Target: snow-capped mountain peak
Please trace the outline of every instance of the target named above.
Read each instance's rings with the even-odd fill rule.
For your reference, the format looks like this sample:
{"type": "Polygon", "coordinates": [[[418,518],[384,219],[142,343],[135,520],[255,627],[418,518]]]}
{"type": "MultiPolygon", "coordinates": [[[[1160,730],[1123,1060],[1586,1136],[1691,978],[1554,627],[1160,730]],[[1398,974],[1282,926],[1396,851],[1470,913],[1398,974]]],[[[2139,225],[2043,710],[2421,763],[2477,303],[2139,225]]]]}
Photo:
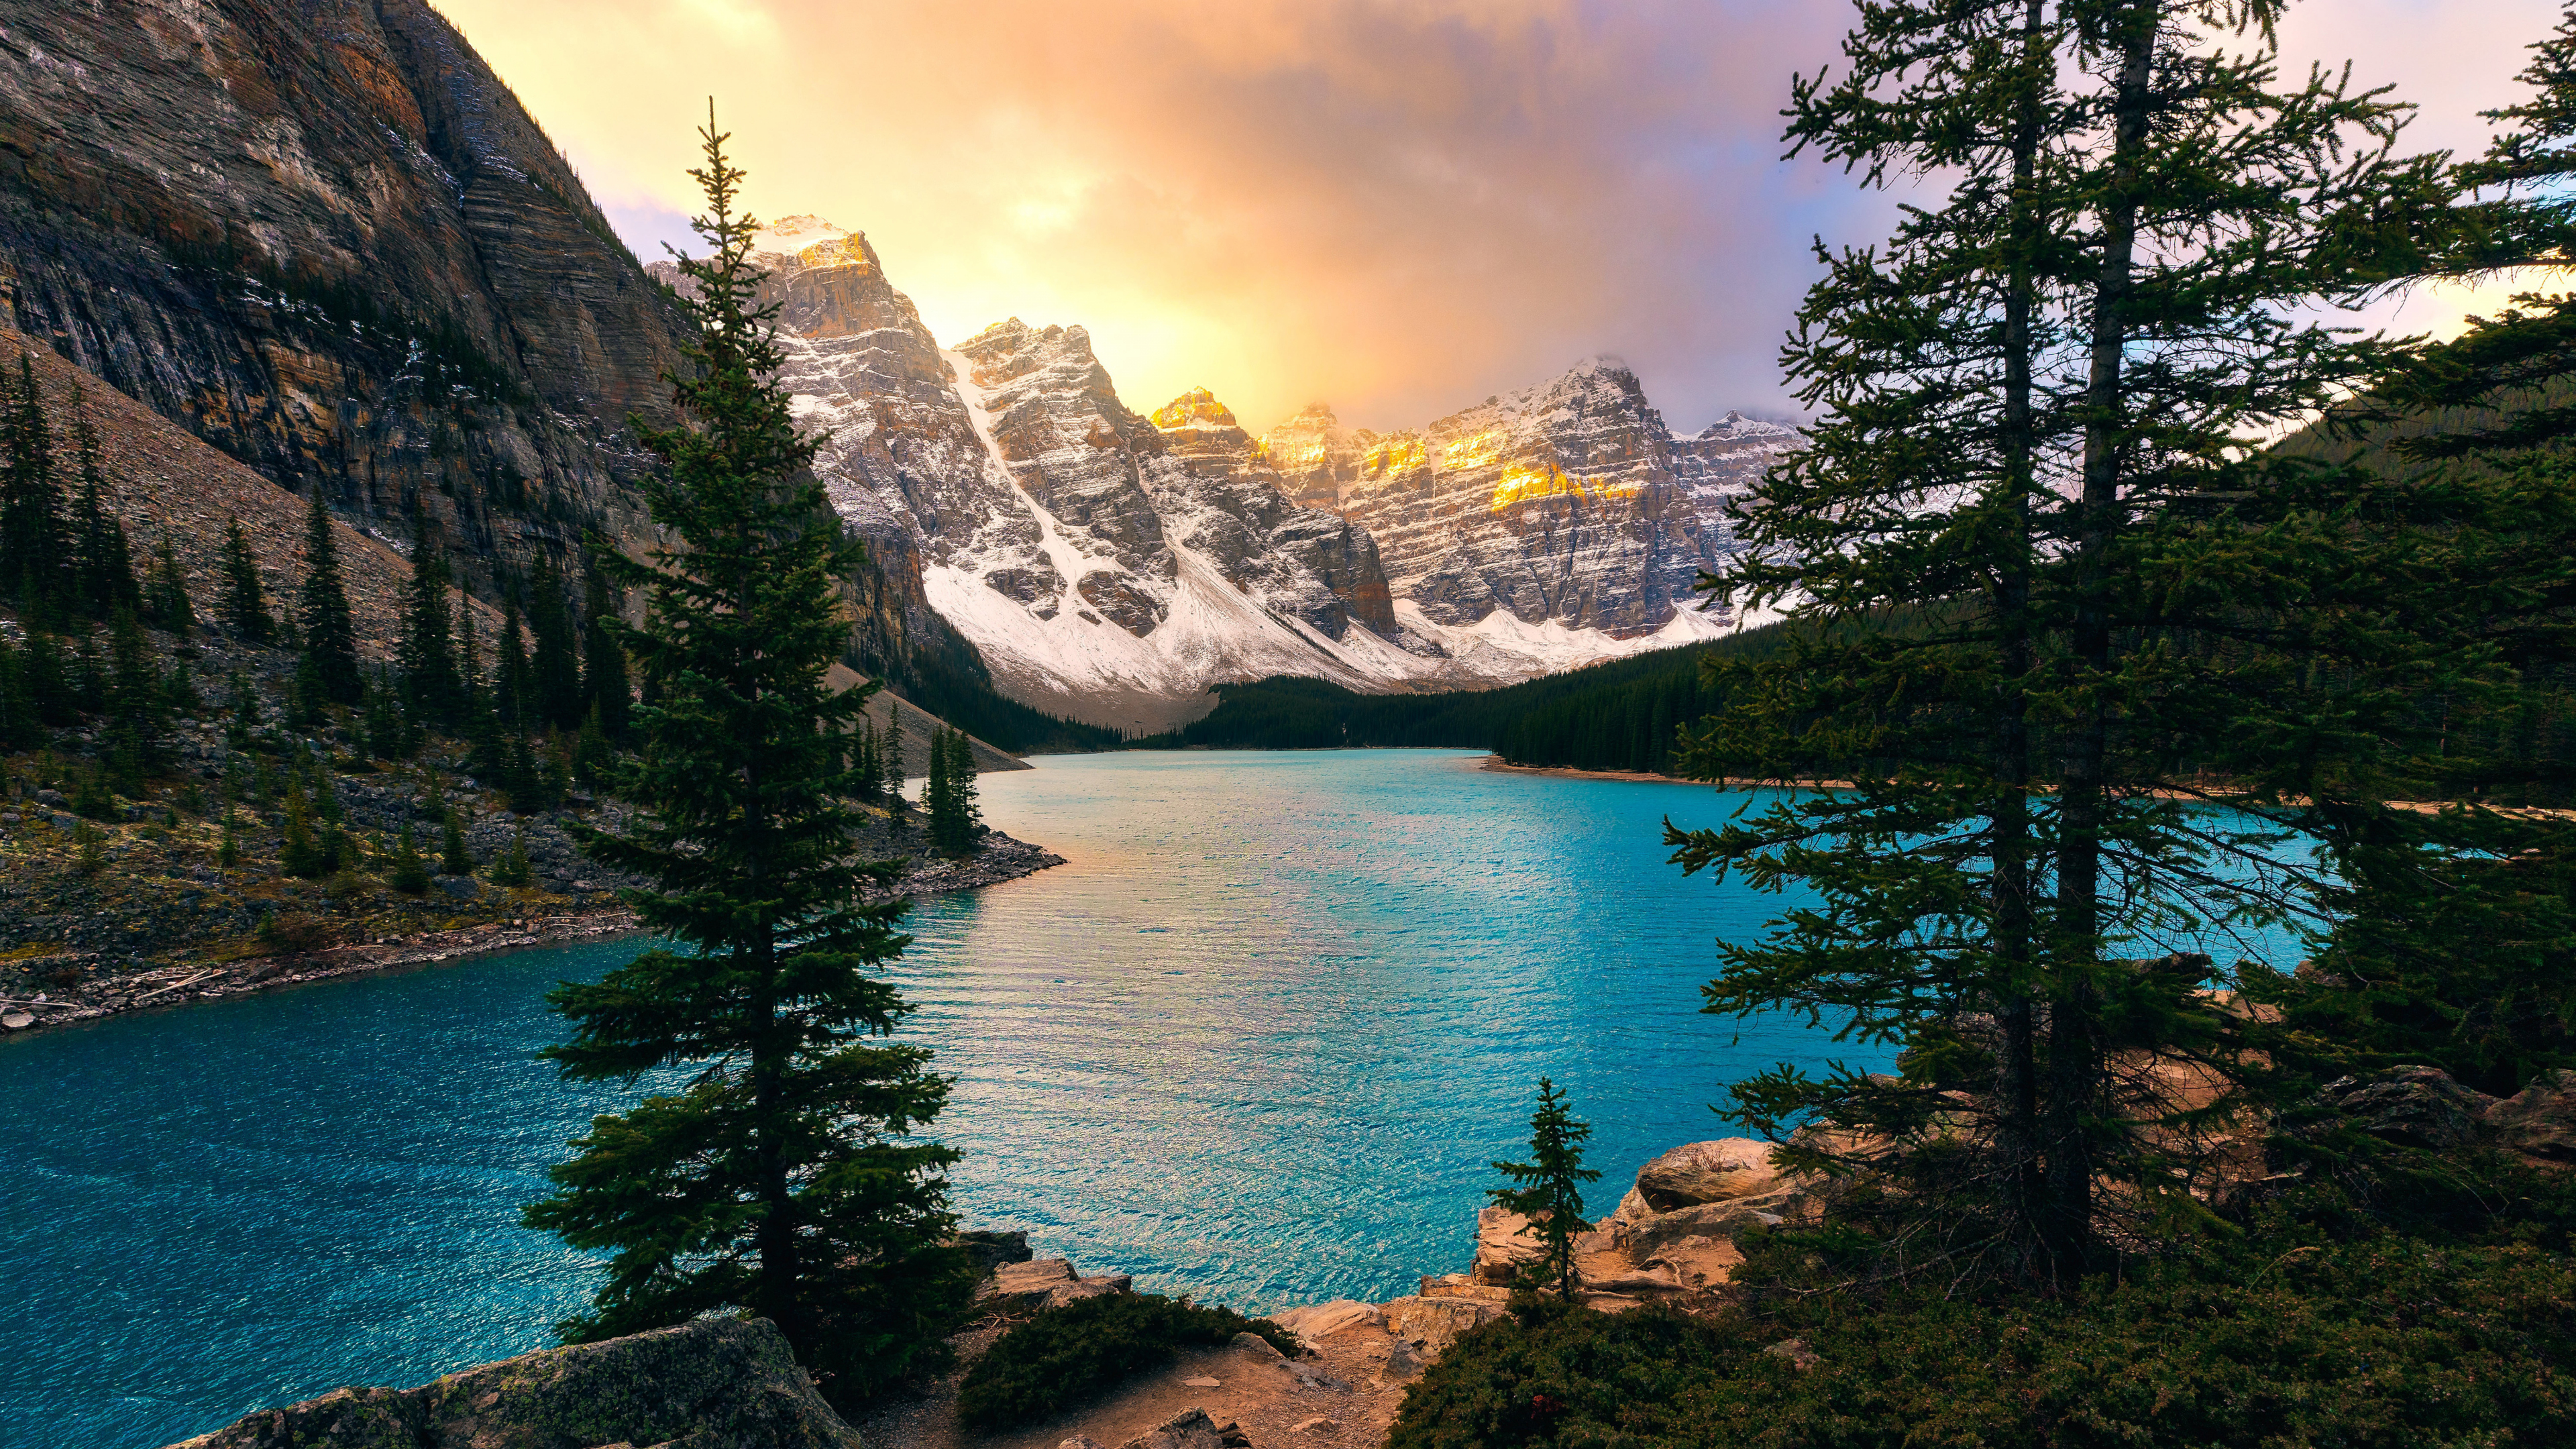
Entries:
{"type": "Polygon", "coordinates": [[[1007,319],[942,349],[862,234],[810,215],[776,219],[760,232],[765,300],[780,304],[782,371],[800,423],[827,435],[814,464],[834,505],[924,612],[919,629],[950,629],[977,647],[1004,693],[1047,710],[1119,727],[1159,729],[1205,712],[1208,684],[1284,673],[1319,677],[1364,690],[1476,687],[1723,632],[1727,618],[1690,611],[1689,579],[1726,546],[1714,506],[1748,461],[1786,444],[1738,419],[1677,443],[1616,358],[1589,358],[1559,377],[1391,436],[1344,429],[1321,402],[1256,438],[1210,390],[1196,387],[1145,417],[1124,406],[1085,329],[1007,319]]]}

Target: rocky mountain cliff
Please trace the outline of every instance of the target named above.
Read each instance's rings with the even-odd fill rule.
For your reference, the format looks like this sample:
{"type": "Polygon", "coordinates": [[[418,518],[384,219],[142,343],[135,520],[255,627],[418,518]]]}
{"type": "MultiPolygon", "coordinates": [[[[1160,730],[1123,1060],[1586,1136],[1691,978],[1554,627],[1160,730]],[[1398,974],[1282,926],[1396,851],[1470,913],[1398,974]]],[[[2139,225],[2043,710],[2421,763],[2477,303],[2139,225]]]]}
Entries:
{"type": "Polygon", "coordinates": [[[1614,359],[1594,357],[1553,381],[1486,402],[1419,428],[1386,435],[1345,431],[1320,403],[1262,436],[1261,445],[1292,495],[1365,526],[1379,544],[1394,595],[1413,631],[1439,639],[1504,616],[1527,626],[1555,625],[1628,641],[1672,627],[1700,569],[1715,567],[1731,546],[1721,511],[1795,435],[1794,429],[1730,417],[1694,439],[1675,440],[1630,370],[1614,359]]]}
{"type": "MultiPolygon", "coordinates": [[[[976,646],[1005,694],[1056,713],[1126,728],[1161,728],[1204,712],[1208,683],[1280,673],[1326,678],[1362,690],[1479,687],[1724,630],[1724,617],[1677,611],[1697,570],[1726,549],[1719,505],[1791,432],[1736,420],[1708,441],[1674,441],[1624,366],[1588,362],[1555,382],[1396,436],[1344,432],[1321,405],[1257,439],[1204,388],[1143,416],[1124,405],[1083,329],[1005,321],[943,350],[863,236],[803,215],[774,222],[759,240],[801,420],[830,435],[815,464],[839,512],[920,590],[906,601],[976,646]]],[[[677,286],[675,268],[648,269],[677,286]]]]}
{"type": "Polygon", "coordinates": [[[17,327],[280,484],[324,490],[338,510],[380,535],[407,539],[414,510],[468,560],[519,567],[533,548],[562,548],[589,526],[632,537],[642,526],[629,482],[650,466],[625,433],[629,412],[660,415],[683,324],[670,300],[623,247],[565,159],[460,35],[423,0],[240,0],[105,5],[38,0],[11,7],[0,35],[0,280],[17,327]]]}
{"type": "MultiPolygon", "coordinates": [[[[1166,431],[1123,405],[1082,328],[1033,328],[1014,318],[943,350],[865,240],[812,216],[774,221],[757,244],[770,273],[763,299],[779,304],[787,381],[802,421],[829,435],[815,463],[837,510],[893,573],[919,579],[919,605],[977,649],[1004,693],[1052,712],[1120,728],[1155,729],[1205,710],[1204,686],[1218,679],[1294,672],[1376,689],[1437,672],[1444,662],[1408,654],[1380,633],[1393,627],[1383,573],[1368,535],[1332,513],[1296,507],[1279,494],[1267,467],[1249,465],[1250,439],[1214,402],[1208,425],[1166,431]]],[[[675,286],[682,280],[664,263],[652,271],[675,286]]]]}

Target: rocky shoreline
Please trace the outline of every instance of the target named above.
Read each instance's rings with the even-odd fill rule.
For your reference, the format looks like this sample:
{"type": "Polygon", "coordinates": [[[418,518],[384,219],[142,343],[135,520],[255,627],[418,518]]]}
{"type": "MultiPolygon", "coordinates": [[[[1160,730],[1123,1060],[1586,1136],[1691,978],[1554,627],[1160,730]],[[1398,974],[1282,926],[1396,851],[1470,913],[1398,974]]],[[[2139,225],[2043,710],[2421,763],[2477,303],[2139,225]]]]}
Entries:
{"type": "MultiPolygon", "coordinates": [[[[0,990],[0,1036],[28,1035],[45,1028],[359,975],[438,966],[543,946],[614,938],[636,932],[635,916],[623,908],[589,909],[575,906],[457,928],[396,935],[306,952],[227,961],[186,961],[150,970],[98,974],[105,961],[98,953],[68,952],[13,961],[23,978],[78,977],[74,984],[0,990]]],[[[958,859],[918,856],[893,884],[866,892],[870,902],[971,890],[1021,878],[1066,862],[1042,847],[989,831],[973,855],[958,859]]]]}

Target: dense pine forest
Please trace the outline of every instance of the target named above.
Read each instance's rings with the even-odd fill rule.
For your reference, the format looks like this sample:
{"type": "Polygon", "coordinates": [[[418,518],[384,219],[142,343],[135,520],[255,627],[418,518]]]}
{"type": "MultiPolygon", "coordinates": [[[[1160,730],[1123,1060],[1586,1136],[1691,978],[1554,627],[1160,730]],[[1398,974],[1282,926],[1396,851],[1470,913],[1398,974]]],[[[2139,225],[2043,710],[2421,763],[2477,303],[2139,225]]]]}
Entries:
{"type": "Polygon", "coordinates": [[[1312,748],[1478,748],[1492,750],[1515,764],[1579,769],[1662,772],[1670,761],[1677,726],[1707,712],[1715,700],[1703,682],[1705,660],[1765,658],[1784,644],[1779,626],[1765,626],[1720,641],[1648,653],[1499,689],[1414,695],[1362,695],[1323,681],[1286,677],[1215,687],[1222,701],[1212,714],[1178,731],[1135,741],[1131,748],[1307,749],[1312,748]]]}

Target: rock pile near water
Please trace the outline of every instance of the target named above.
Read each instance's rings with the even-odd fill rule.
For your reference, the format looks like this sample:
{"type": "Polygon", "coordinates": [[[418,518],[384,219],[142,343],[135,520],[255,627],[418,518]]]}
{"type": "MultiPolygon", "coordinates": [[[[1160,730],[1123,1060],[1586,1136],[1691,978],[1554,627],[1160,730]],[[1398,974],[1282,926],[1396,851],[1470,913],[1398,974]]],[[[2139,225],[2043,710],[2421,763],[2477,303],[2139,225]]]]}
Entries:
{"type": "Polygon", "coordinates": [[[708,1449],[862,1449],[862,1440],[815,1392],[780,1332],[767,1321],[713,1319],[607,1341],[538,1352],[461,1372],[413,1389],[349,1388],[286,1408],[263,1411],[171,1449],[446,1449],[563,1449],[567,1446],[704,1446],[708,1449]]]}

